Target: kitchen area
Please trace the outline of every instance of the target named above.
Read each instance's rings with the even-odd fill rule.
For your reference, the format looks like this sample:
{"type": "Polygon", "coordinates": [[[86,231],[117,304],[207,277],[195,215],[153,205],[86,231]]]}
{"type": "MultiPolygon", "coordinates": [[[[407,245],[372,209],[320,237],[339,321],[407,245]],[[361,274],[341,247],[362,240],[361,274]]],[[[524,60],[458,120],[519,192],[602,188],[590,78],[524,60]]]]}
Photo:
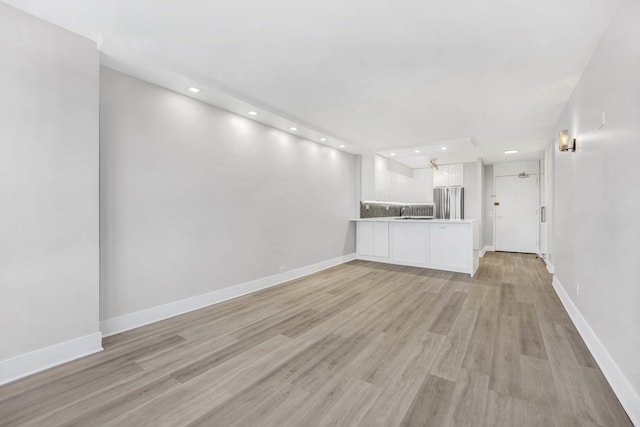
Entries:
{"type": "MultiPolygon", "coordinates": [[[[479,266],[483,169],[482,162],[440,164],[433,162],[426,168],[413,169],[393,159],[377,155],[373,158],[373,186],[375,198],[361,200],[358,207],[360,217],[352,219],[356,224],[356,258],[363,260],[464,273],[473,277],[479,266]]],[[[367,187],[367,159],[363,157],[362,178],[363,197],[367,187]]]]}

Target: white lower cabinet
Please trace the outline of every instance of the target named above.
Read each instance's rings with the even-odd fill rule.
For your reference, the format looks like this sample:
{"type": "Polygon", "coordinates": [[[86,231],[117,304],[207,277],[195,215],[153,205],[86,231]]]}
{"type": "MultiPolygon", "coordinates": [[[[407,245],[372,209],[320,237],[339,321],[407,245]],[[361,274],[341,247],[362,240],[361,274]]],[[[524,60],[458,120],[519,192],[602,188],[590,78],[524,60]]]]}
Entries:
{"type": "Polygon", "coordinates": [[[393,230],[393,260],[399,263],[421,266],[427,266],[429,263],[429,236],[430,232],[428,224],[414,223],[409,223],[405,224],[392,224],[393,230]]]}
{"type": "Polygon", "coordinates": [[[377,257],[388,258],[389,254],[389,223],[385,222],[359,222],[357,225],[357,254],[372,257],[377,257]]]}
{"type": "Polygon", "coordinates": [[[472,251],[472,238],[468,227],[457,225],[431,224],[430,253],[430,264],[435,268],[450,269],[448,268],[462,269],[467,268],[468,260],[470,257],[470,251],[472,251]]]}
{"type": "Polygon", "coordinates": [[[380,257],[389,257],[389,223],[385,222],[375,222],[373,232],[374,236],[373,240],[374,244],[373,251],[373,256],[380,257]]]}
{"type": "Polygon", "coordinates": [[[395,221],[361,221],[357,223],[357,258],[366,260],[468,273],[473,275],[477,267],[477,252],[473,250],[473,238],[476,231],[473,222],[459,223],[431,223],[395,221]]]}
{"type": "Polygon", "coordinates": [[[357,222],[357,251],[358,255],[370,256],[374,256],[374,228],[375,222],[357,222]]]}

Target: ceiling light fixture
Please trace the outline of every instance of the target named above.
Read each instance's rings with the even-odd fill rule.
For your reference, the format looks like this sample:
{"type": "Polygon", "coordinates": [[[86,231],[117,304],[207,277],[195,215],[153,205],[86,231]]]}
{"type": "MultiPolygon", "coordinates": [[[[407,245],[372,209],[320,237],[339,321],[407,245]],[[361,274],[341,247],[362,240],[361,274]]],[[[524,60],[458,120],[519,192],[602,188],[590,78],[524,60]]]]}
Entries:
{"type": "Polygon", "coordinates": [[[415,153],[420,153],[420,150],[414,150],[415,153]]]}
{"type": "Polygon", "coordinates": [[[339,147],[341,148],[345,148],[345,145],[344,144],[340,144],[339,147]]]}
{"type": "Polygon", "coordinates": [[[518,150],[514,149],[515,150],[507,150],[503,153],[508,154],[513,154],[518,153],[518,150]]]}
{"type": "Polygon", "coordinates": [[[389,154],[392,156],[395,156],[397,154],[393,152],[389,154]]]}
{"type": "Polygon", "coordinates": [[[299,129],[296,127],[290,127],[289,130],[293,131],[297,131],[299,129]]]}
{"type": "Polygon", "coordinates": [[[323,142],[327,141],[327,139],[323,137],[319,139],[322,143],[323,142]]]}
{"type": "Polygon", "coordinates": [[[445,147],[441,147],[441,150],[446,151],[447,149],[446,145],[445,147]]]}
{"type": "Polygon", "coordinates": [[[438,164],[436,163],[437,159],[436,158],[432,158],[431,160],[430,158],[429,164],[428,166],[434,170],[438,170],[438,164]]]}
{"type": "Polygon", "coordinates": [[[187,90],[193,93],[199,93],[201,90],[199,88],[195,87],[189,87],[187,90]]]}
{"type": "Polygon", "coordinates": [[[258,113],[255,111],[249,111],[248,114],[252,116],[256,116],[258,113]]]}

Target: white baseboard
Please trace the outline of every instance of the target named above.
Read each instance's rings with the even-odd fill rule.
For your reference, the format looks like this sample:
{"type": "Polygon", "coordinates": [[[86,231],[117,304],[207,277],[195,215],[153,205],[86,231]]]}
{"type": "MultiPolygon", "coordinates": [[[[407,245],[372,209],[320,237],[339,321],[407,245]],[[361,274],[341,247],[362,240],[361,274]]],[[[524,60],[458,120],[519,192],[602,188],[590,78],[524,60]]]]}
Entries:
{"type": "Polygon", "coordinates": [[[102,345],[102,334],[98,332],[90,334],[40,349],[5,360],[0,361],[0,385],[19,379],[44,370],[103,350],[102,345]]]}
{"type": "Polygon", "coordinates": [[[205,307],[270,287],[354,260],[356,257],[354,253],[296,269],[233,286],[143,310],[105,320],[99,323],[104,337],[112,335],[169,318],[205,307]]]}
{"type": "Polygon", "coordinates": [[[484,256],[486,252],[492,252],[494,251],[494,247],[492,246],[486,245],[480,250],[479,255],[481,257],[483,257],[484,256]]]}
{"type": "Polygon", "coordinates": [[[634,425],[640,426],[640,395],[633,387],[619,367],[566,292],[556,276],[553,277],[553,287],[577,329],[612,388],[634,425]]]}
{"type": "Polygon", "coordinates": [[[546,267],[547,269],[550,274],[555,274],[555,268],[553,264],[548,261],[547,257],[543,257],[544,263],[545,261],[546,267]]]}

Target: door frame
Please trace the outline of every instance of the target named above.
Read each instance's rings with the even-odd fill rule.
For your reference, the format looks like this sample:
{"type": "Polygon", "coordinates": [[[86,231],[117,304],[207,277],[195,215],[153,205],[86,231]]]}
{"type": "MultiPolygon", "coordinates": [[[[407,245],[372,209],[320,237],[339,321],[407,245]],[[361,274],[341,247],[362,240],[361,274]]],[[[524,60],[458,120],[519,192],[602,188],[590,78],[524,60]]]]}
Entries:
{"type": "MultiPolygon", "coordinates": [[[[536,248],[536,254],[539,255],[540,251],[540,232],[541,234],[540,225],[540,187],[541,183],[540,170],[540,161],[537,161],[538,165],[536,173],[529,173],[530,176],[535,176],[537,182],[536,203],[537,207],[536,214],[538,225],[538,232],[536,248]]],[[[495,204],[492,205],[493,215],[493,247],[494,251],[498,251],[497,248],[497,218],[495,204]]],[[[493,200],[494,204],[498,196],[497,193],[496,178],[500,177],[517,176],[519,174],[504,174],[496,175],[494,171],[493,180],[493,191],[494,195],[493,200]]]]}

